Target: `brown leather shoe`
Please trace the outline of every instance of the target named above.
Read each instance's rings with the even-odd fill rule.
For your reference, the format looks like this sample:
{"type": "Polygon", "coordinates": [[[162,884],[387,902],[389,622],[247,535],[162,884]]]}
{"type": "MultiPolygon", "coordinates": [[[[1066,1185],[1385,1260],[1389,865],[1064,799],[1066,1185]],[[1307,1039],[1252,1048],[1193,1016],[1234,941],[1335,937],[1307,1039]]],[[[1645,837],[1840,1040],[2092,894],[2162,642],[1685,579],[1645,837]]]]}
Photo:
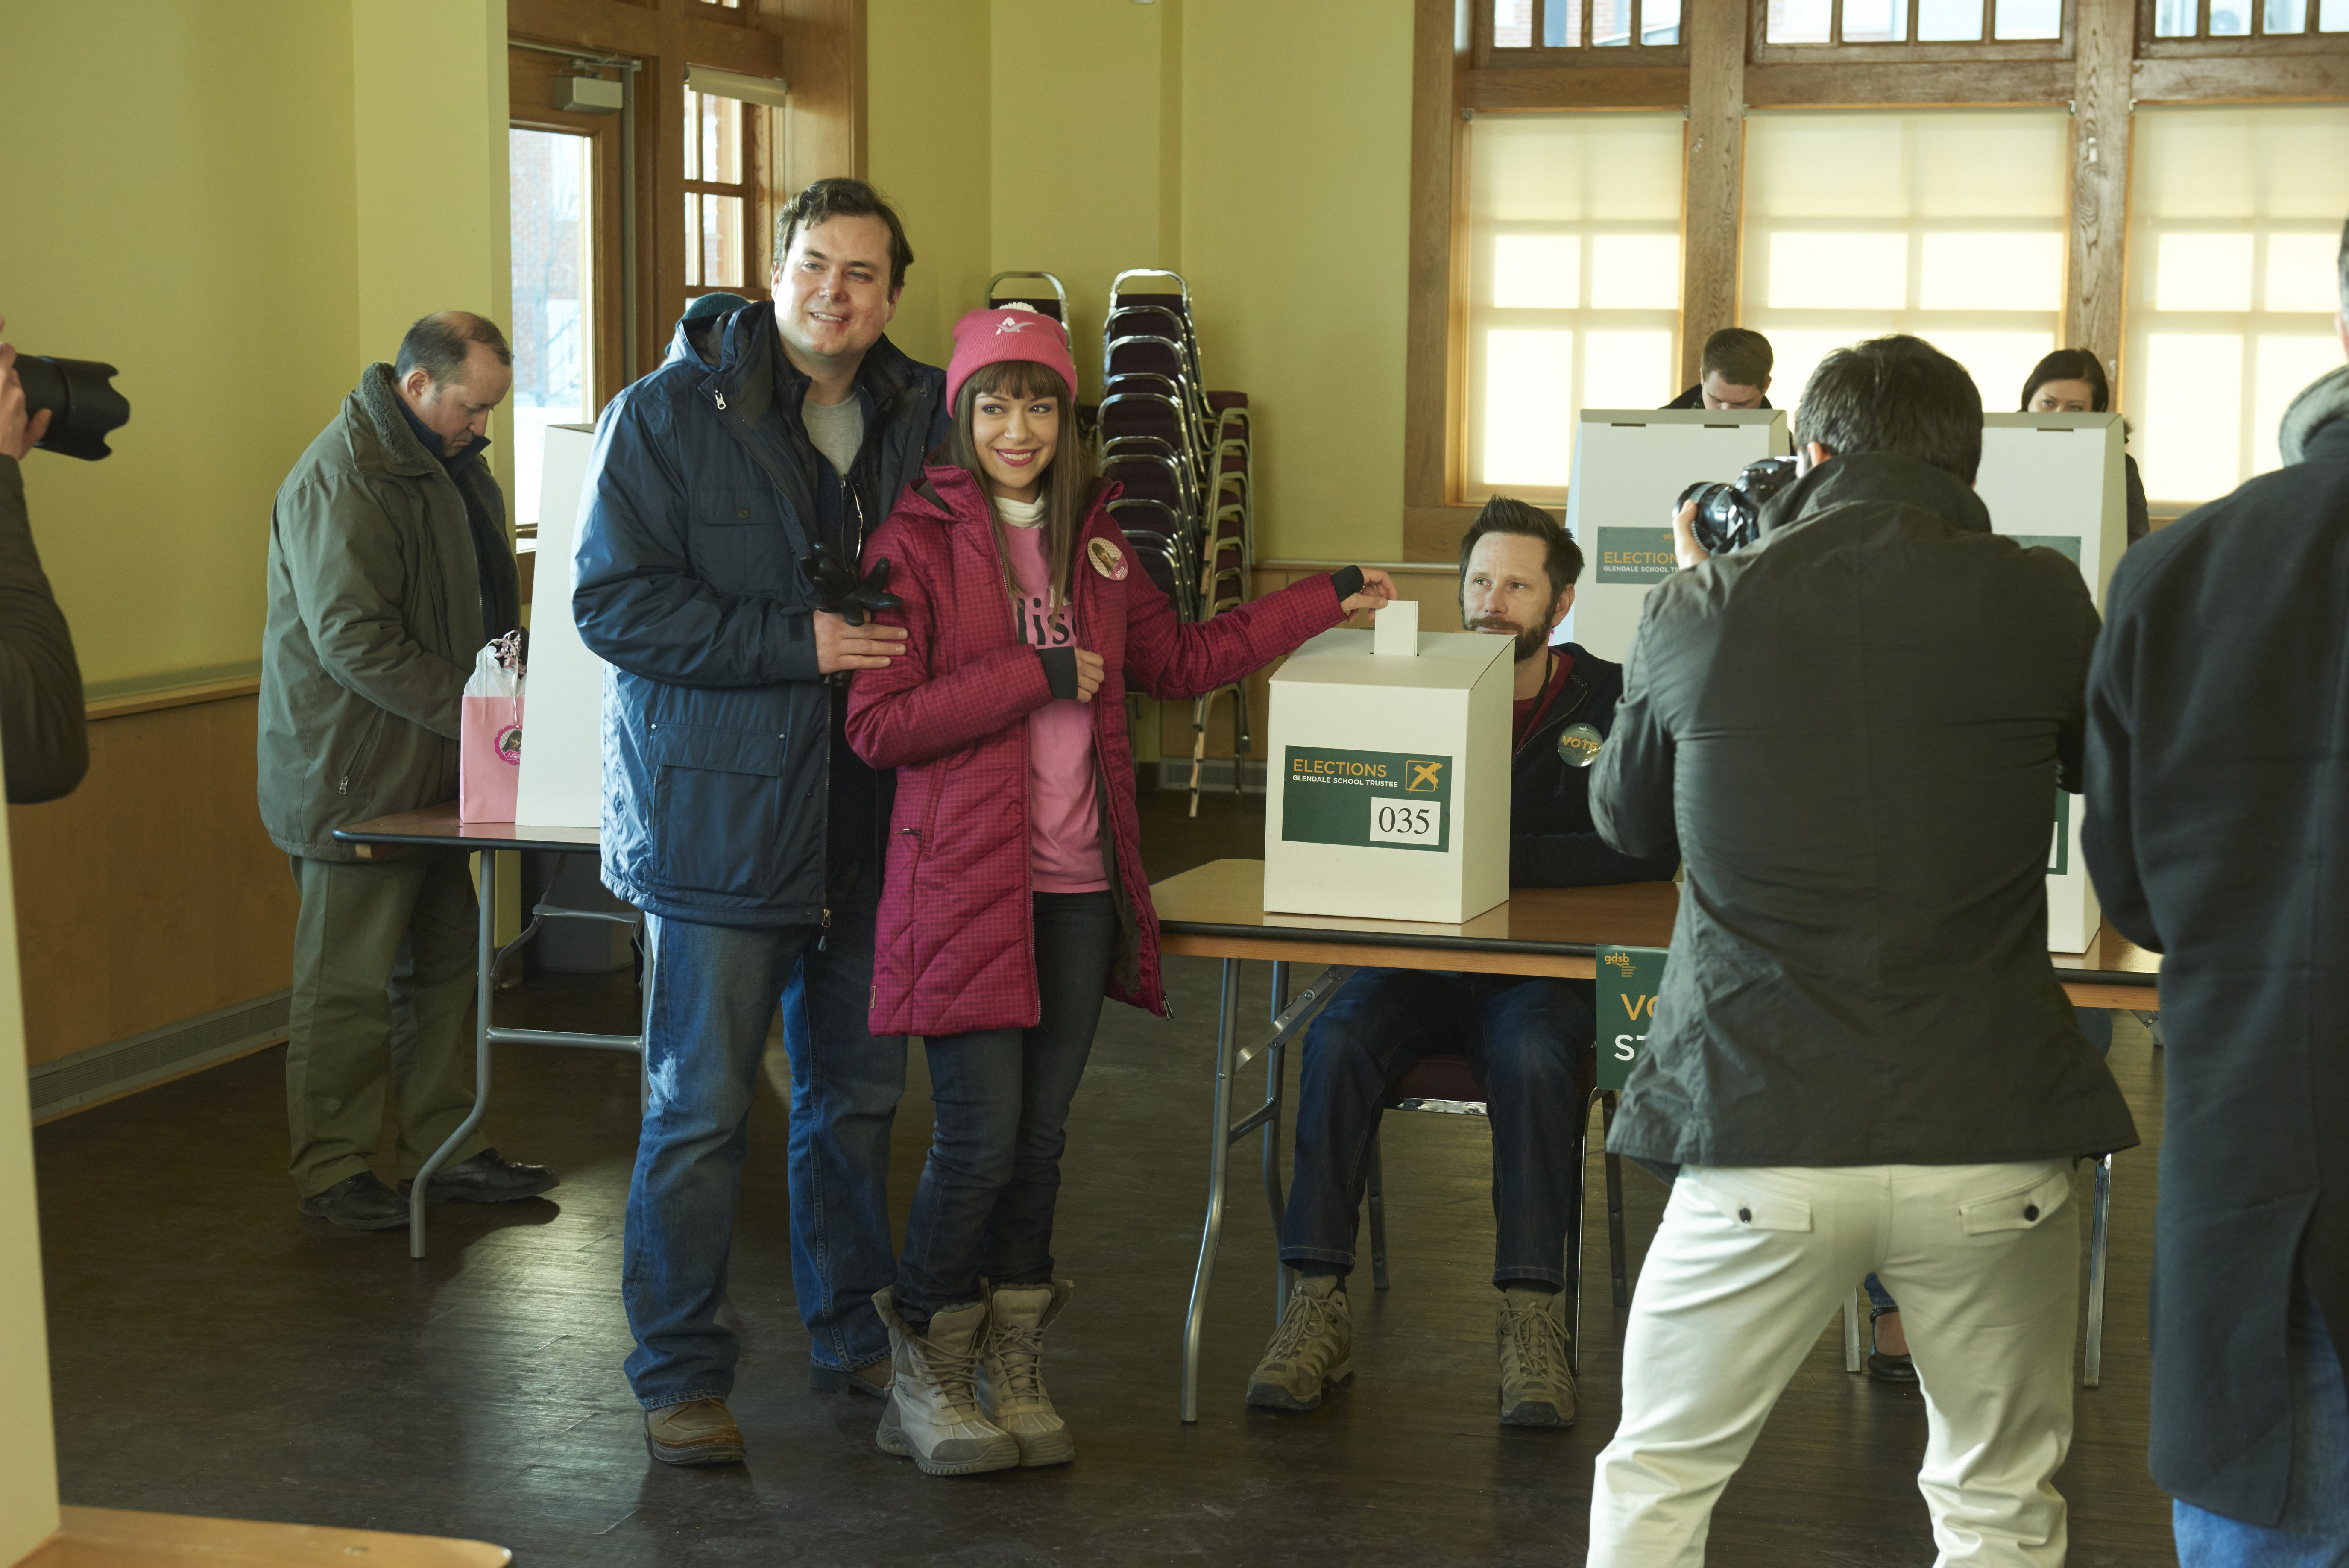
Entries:
{"type": "Polygon", "coordinates": [[[701,1398],[647,1412],[647,1445],[653,1458],[666,1464],[690,1466],[742,1462],[747,1453],[740,1428],[721,1400],[701,1398]]]}

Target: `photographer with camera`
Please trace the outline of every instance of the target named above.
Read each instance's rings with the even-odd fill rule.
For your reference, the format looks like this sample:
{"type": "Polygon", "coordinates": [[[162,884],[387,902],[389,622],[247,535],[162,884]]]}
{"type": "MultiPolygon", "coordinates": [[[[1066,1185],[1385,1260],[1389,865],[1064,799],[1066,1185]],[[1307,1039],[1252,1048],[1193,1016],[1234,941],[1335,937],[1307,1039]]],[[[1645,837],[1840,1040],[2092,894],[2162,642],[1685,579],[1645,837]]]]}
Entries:
{"type": "Polygon", "coordinates": [[[1710,560],[1695,538],[1693,500],[1674,519],[1686,564],[1650,594],[1590,798],[1599,832],[1627,855],[1682,847],[1687,884],[1645,1054],[1632,1072],[1609,1147],[1678,1177],[1638,1285],[1625,1334],[1621,1424],[1595,1466],[1590,1563],[1700,1563],[1713,1507],[1794,1371],[1861,1276],[1873,1271],[1903,1303],[1930,1426],[1920,1481],[1944,1563],[2060,1564],[2066,1550],[2065,1505],[2051,1481],[2070,1443],[2078,1245],[2073,1163],[2138,1141],[2122,1095],[2075,1022],[2047,956],[2044,876],[2054,789],[2078,789],[2088,659],[2098,621],[2081,576],[2061,555],[1997,536],[1972,486],[1982,445],[1981,396],[1962,368],[1918,338],[1895,336],[1829,355],[1801,399],[1802,476],[1762,507],[1759,540],[1710,560]]]}
{"type": "Polygon", "coordinates": [[[81,678],[67,624],[57,604],[32,540],[19,463],[46,436],[54,417],[48,409],[32,412],[16,363],[15,347],[0,340],[0,765],[5,765],[5,798],[10,805],[36,804],[61,798],[75,790],[88,769],[88,751],[81,678]]]}

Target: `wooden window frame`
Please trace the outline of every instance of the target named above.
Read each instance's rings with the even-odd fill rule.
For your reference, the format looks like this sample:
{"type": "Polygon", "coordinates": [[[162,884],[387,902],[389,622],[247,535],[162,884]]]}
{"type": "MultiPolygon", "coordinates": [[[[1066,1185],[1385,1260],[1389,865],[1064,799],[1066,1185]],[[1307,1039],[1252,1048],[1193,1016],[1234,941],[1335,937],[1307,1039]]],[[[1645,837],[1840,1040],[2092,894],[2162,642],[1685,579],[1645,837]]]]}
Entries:
{"type": "MultiPolygon", "coordinates": [[[[763,106],[730,99],[738,105],[740,143],[737,153],[740,180],[733,184],[681,176],[682,157],[679,161],[679,196],[696,194],[739,198],[742,202],[741,280],[737,284],[680,283],[688,301],[708,293],[730,292],[756,301],[771,298],[771,240],[761,229],[762,220],[773,208],[761,172],[773,165],[764,143],[778,131],[763,106]]],[[[680,126],[685,119],[682,110],[691,92],[688,88],[688,99],[680,100],[680,126]]],[[[684,209],[681,200],[676,216],[681,220],[684,209]]],[[[690,0],[695,4],[709,5],[711,0],[690,0]]],[[[684,152],[681,130],[678,154],[684,152]]],[[[686,272],[694,270],[688,258],[686,272]]]]}
{"type": "Polygon", "coordinates": [[[593,322],[591,340],[591,395],[598,410],[625,385],[622,348],[624,335],[620,271],[621,244],[618,214],[622,179],[618,116],[572,113],[556,109],[548,100],[544,85],[569,70],[559,57],[534,51],[509,48],[509,129],[582,135],[590,140],[593,174],[592,253],[590,257],[593,322]]]}
{"type": "MultiPolygon", "coordinates": [[[[1906,0],[1908,41],[1846,42],[1840,37],[1845,0],[1832,0],[1830,41],[1814,44],[1773,42],[1766,37],[1767,0],[1759,0],[1749,7],[1749,63],[1758,67],[1832,60],[1839,65],[1926,64],[2070,60],[2075,54],[2076,16],[2081,0],[2060,0],[2060,32],[2056,39],[1917,41],[1920,0],[1906,0]]],[[[1987,34],[1994,26],[1996,0],[1982,0],[1983,30],[1987,34]]]]}
{"type": "MultiPolygon", "coordinates": [[[[2248,36],[2214,37],[2208,35],[2212,0],[2197,0],[2197,34],[2189,37],[2158,37],[2155,36],[2156,0],[2137,0],[2138,57],[2150,59],[2217,58],[2291,55],[2322,55],[2349,53],[2349,33],[2318,33],[2313,31],[2280,35],[2264,33],[2264,0],[2251,0],[2252,32],[2248,36]]],[[[2311,0],[2312,22],[2321,0],[2311,0]]]]}
{"type": "Polygon", "coordinates": [[[1924,45],[1770,46],[1756,36],[1764,0],[1684,0],[1680,64],[1642,58],[1661,49],[1490,49],[1491,0],[1415,0],[1406,353],[1403,560],[1449,563],[1475,509],[1466,503],[1466,126],[1476,114],[1577,110],[1680,109],[1690,117],[1683,215],[1681,381],[1693,382],[1705,337],[1738,320],[1744,114],[1749,109],[2070,106],[2073,124],[2072,188],[2063,337],[2112,363],[2116,400],[2125,381],[2123,324],[2132,112],[2138,103],[2349,100],[2349,34],[2153,40],[2150,0],[2068,0],[2060,57],[2041,42],[1951,46],[1973,57],[1920,56],[1924,45]]]}
{"type": "Polygon", "coordinates": [[[1632,39],[1624,45],[1601,47],[1588,42],[1596,10],[1595,0],[1534,0],[1533,36],[1540,37],[1548,6],[1563,4],[1574,5],[1580,15],[1582,43],[1560,47],[1502,47],[1495,45],[1495,0],[1473,0],[1472,50],[1478,69],[1515,69],[1565,66],[1586,69],[1685,66],[1688,58],[1686,0],[1683,4],[1680,42],[1651,46],[1638,40],[1647,0],[1627,0],[1633,7],[1632,39]]]}

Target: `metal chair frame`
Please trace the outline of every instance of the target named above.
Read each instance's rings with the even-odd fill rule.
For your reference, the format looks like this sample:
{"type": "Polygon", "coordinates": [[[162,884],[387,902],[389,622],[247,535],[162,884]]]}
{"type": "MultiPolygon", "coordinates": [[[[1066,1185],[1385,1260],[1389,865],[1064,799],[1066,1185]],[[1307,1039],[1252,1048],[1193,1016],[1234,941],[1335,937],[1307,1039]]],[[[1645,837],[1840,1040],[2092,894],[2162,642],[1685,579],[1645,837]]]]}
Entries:
{"type": "Polygon", "coordinates": [[[1049,312],[1066,327],[1068,321],[1066,289],[1056,275],[1047,271],[1009,270],[997,273],[988,280],[985,294],[988,307],[992,309],[1015,298],[1025,305],[1037,303],[1021,296],[999,296],[996,292],[997,285],[1008,279],[1040,279],[1050,284],[1058,307],[1056,311],[1049,312]]]}

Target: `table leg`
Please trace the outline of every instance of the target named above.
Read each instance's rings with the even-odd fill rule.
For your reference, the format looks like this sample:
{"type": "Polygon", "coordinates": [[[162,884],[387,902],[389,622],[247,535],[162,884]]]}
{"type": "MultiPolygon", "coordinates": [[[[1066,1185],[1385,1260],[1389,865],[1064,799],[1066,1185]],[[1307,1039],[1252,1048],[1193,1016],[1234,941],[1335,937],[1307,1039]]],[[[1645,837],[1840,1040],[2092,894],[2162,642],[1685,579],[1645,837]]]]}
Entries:
{"type": "Polygon", "coordinates": [[[477,1011],[476,1023],[477,1067],[473,1106],[465,1119],[415,1175],[410,1193],[410,1259],[419,1261],[426,1255],[425,1213],[429,1179],[476,1128],[483,1116],[491,1087],[491,1039],[493,980],[498,953],[494,940],[496,900],[496,851],[485,849],[480,854],[481,878],[478,892],[477,1011]]]}
{"type": "Polygon", "coordinates": [[[1185,1318],[1181,1388],[1181,1420],[1191,1424],[1197,1420],[1197,1381],[1205,1305],[1219,1241],[1229,1163],[1231,1107],[1239,1005],[1239,960],[1224,959],[1222,966],[1215,1088],[1211,1125],[1210,1177],[1207,1207],[1196,1271],[1185,1318]]]}
{"type": "MultiPolygon", "coordinates": [[[[1263,1129],[1263,1174],[1267,1198],[1270,1208],[1276,1247],[1276,1324],[1285,1314],[1290,1272],[1278,1256],[1278,1238],[1285,1217],[1285,1202],[1279,1160],[1279,1128],[1284,1090],[1284,1041],[1277,1037],[1267,1052],[1266,1105],[1270,1110],[1263,1129]]],[[[1276,1027],[1288,1003],[1289,965],[1285,961],[1273,963],[1269,1016],[1276,1027]]]]}

